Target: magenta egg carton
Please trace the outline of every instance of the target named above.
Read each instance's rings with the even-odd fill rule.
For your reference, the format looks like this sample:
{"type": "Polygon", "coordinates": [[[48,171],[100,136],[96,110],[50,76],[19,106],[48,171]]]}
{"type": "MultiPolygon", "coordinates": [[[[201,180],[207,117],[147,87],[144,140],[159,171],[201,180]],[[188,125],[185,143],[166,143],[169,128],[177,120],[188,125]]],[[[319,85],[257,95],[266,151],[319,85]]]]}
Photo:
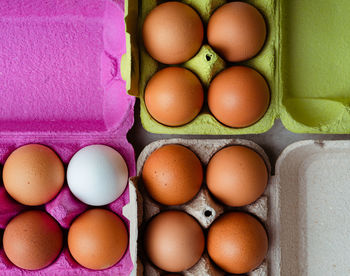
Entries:
{"type": "MultiPolygon", "coordinates": [[[[45,0],[13,0],[0,2],[0,12],[0,165],[1,169],[10,152],[23,145],[33,143],[43,144],[53,149],[67,166],[70,159],[79,149],[92,144],[104,144],[116,149],[124,158],[128,166],[130,178],[135,175],[135,162],[134,151],[126,137],[128,130],[132,127],[135,98],[127,94],[126,84],[121,75],[120,66],[123,56],[126,52],[126,41],[124,17],[124,1],[118,0],[45,0]]],[[[134,267],[133,260],[136,250],[136,242],[130,242],[129,248],[119,263],[106,270],[95,271],[84,268],[74,261],[69,252],[65,241],[64,248],[54,263],[43,269],[35,271],[22,270],[12,264],[5,255],[1,246],[0,251],[0,275],[129,275],[134,267]]],[[[65,183],[59,194],[51,201],[40,208],[46,211],[58,221],[65,234],[73,219],[90,207],[77,200],[72,194],[65,183]]],[[[21,211],[32,208],[15,202],[6,192],[1,181],[0,190],[0,227],[2,232],[9,220],[21,211]]],[[[117,200],[105,207],[122,217],[129,230],[137,216],[130,216],[132,201],[129,186],[117,200]]]]}

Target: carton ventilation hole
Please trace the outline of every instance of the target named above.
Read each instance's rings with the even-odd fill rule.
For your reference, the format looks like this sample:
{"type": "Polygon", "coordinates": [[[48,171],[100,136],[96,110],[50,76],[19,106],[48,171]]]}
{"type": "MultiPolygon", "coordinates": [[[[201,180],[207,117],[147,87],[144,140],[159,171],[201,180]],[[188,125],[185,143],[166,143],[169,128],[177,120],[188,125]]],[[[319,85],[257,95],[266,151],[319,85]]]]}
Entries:
{"type": "Polygon", "coordinates": [[[204,213],[205,217],[211,217],[213,213],[212,212],[211,210],[205,210],[204,213]]]}

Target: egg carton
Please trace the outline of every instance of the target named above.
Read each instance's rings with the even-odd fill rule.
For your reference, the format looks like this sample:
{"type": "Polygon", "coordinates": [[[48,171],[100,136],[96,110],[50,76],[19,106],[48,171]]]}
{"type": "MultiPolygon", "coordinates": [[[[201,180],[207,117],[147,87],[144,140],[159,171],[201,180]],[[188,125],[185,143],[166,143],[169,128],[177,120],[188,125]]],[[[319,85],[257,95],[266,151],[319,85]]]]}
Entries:
{"type": "MultiPolygon", "coordinates": [[[[56,197],[45,205],[38,207],[25,206],[13,200],[6,191],[3,185],[0,186],[0,228],[4,229],[9,221],[18,214],[26,210],[39,209],[45,211],[55,219],[63,230],[65,241],[67,237],[67,231],[74,219],[88,209],[93,207],[87,205],[76,199],[69,189],[65,180],[64,185],[56,197]]],[[[81,266],[71,256],[68,249],[67,243],[65,242],[63,248],[56,260],[48,266],[40,270],[30,271],[21,269],[12,264],[6,256],[2,247],[0,253],[0,274],[5,276],[20,275],[77,275],[129,275],[134,266],[131,257],[131,251],[135,251],[130,246],[123,257],[120,262],[108,269],[99,271],[92,271],[81,266]]],[[[94,143],[104,144],[114,148],[121,153],[127,164],[129,169],[129,175],[133,175],[134,171],[133,158],[133,151],[131,145],[126,141],[118,141],[99,139],[94,139],[73,143],[66,140],[58,140],[51,138],[37,138],[28,137],[6,142],[0,142],[0,163],[2,166],[11,152],[22,145],[30,143],[39,143],[47,146],[51,148],[56,152],[63,162],[66,168],[71,157],[81,148],[94,143]]],[[[130,223],[136,218],[124,210],[130,204],[129,193],[129,187],[127,187],[121,196],[116,200],[110,204],[104,207],[116,213],[124,222],[129,230],[131,226],[130,223]]]]}
{"type": "MultiPolygon", "coordinates": [[[[275,114],[276,105],[278,100],[278,93],[275,93],[276,87],[275,77],[276,61],[276,53],[275,44],[277,33],[276,23],[277,19],[276,14],[276,4],[277,0],[250,0],[243,1],[253,5],[264,15],[268,29],[267,38],[263,48],[257,56],[249,60],[239,63],[253,68],[262,74],[268,82],[271,92],[271,103],[269,108],[263,118],[257,123],[251,126],[243,128],[232,128],[225,126],[218,122],[210,112],[206,103],[198,116],[191,122],[183,126],[172,127],[163,125],[156,121],[148,112],[145,104],[144,93],[147,83],[155,73],[166,66],[153,59],[147,52],[142,42],[142,35],[128,27],[132,26],[133,22],[127,21],[127,31],[130,32],[133,39],[131,46],[138,47],[139,51],[133,49],[134,53],[129,50],[129,56],[133,55],[132,59],[137,65],[131,67],[141,71],[139,75],[129,75],[125,77],[129,82],[138,81],[138,87],[133,89],[131,93],[140,98],[140,114],[142,123],[145,129],[153,133],[178,134],[235,134],[258,133],[265,132],[273,125],[275,114]],[[140,55],[140,67],[137,66],[140,55]]],[[[201,81],[204,89],[208,88],[212,79],[222,70],[234,65],[223,60],[208,43],[204,38],[202,46],[196,55],[185,63],[177,65],[188,69],[195,73],[201,81]]],[[[202,20],[205,32],[210,17],[216,9],[230,1],[222,0],[180,0],[184,3],[192,7],[200,16],[202,20]]],[[[167,1],[165,0],[143,0],[140,5],[138,20],[141,28],[146,17],[150,11],[158,5],[167,1]]],[[[129,0],[129,8],[136,6],[133,0],[129,0]]]]}
{"type": "MultiPolygon", "coordinates": [[[[131,177],[136,174],[134,151],[126,136],[134,121],[134,108],[135,98],[127,94],[126,84],[121,75],[120,64],[126,51],[126,40],[124,16],[124,1],[96,0],[77,1],[61,0],[34,1],[30,0],[13,0],[2,3],[0,10],[0,30],[3,38],[0,42],[0,91],[0,169],[11,152],[24,145],[35,143],[47,146],[54,150],[62,160],[66,168],[72,156],[83,147],[94,144],[102,144],[112,147],[122,155],[126,162],[131,177]]],[[[29,271],[18,268],[8,260],[1,246],[0,251],[0,276],[27,275],[128,275],[134,267],[131,256],[136,249],[129,247],[121,261],[108,269],[101,271],[93,271],[80,266],[71,256],[65,243],[63,250],[55,261],[47,267],[36,271],[29,271]]],[[[56,219],[62,228],[66,239],[67,230],[74,218],[90,207],[77,200],[71,193],[65,181],[63,188],[53,200],[38,208],[47,212],[56,219]]],[[[21,205],[9,197],[0,179],[0,232],[5,228],[9,220],[22,211],[33,208],[21,205]]],[[[129,230],[136,218],[135,214],[128,212],[128,208],[131,204],[129,186],[117,200],[105,207],[119,215],[129,230]]]]}
{"type": "MultiPolygon", "coordinates": [[[[139,233],[142,233],[144,225],[150,218],[162,211],[169,210],[182,210],[195,217],[204,229],[208,229],[211,224],[222,214],[227,211],[233,210],[235,211],[239,210],[251,213],[260,219],[260,220],[267,228],[268,234],[271,235],[269,220],[269,199],[268,188],[265,192],[258,200],[251,204],[243,207],[237,208],[226,206],[213,199],[204,183],[196,197],[186,204],[175,206],[167,206],[161,205],[156,202],[149,196],[142,183],[141,175],[144,163],[152,152],[164,145],[169,144],[178,144],[186,146],[194,152],[198,157],[203,165],[206,166],[213,155],[222,148],[232,145],[240,145],[248,147],[254,150],[261,155],[265,162],[270,173],[271,167],[268,158],[263,149],[251,141],[238,139],[216,140],[197,140],[175,139],[169,139],[167,140],[160,140],[152,143],[145,147],[138,159],[137,164],[137,177],[131,180],[138,193],[137,201],[139,206],[139,233]]],[[[224,275],[225,273],[212,262],[205,252],[198,263],[191,268],[182,273],[187,276],[202,275],[204,276],[208,275],[224,275]]],[[[137,275],[158,276],[164,273],[149,262],[142,248],[142,235],[139,236],[139,266],[137,275]]],[[[265,261],[256,269],[248,274],[250,276],[267,276],[269,269],[268,265],[271,258],[269,254],[265,261]]]]}
{"type": "MultiPolygon", "coordinates": [[[[143,126],[149,131],[154,133],[175,134],[206,134],[210,135],[227,134],[253,134],[265,132],[273,126],[275,119],[281,119],[283,125],[291,131],[297,133],[346,134],[350,133],[350,113],[348,107],[350,94],[348,74],[350,70],[348,44],[350,22],[348,18],[349,1],[339,1],[335,7],[333,0],[324,0],[321,5],[319,0],[298,1],[282,0],[240,0],[256,6],[266,19],[268,33],[266,42],[261,52],[253,59],[240,63],[253,68],[260,72],[266,79],[270,87],[271,95],[271,102],[268,110],[264,117],[253,125],[245,128],[229,128],[219,123],[210,113],[206,105],[201,112],[191,123],[184,126],[176,127],[169,127],[160,124],[153,119],[148,112],[144,101],[144,90],[149,79],[160,69],[164,66],[150,57],[142,44],[142,38],[135,26],[137,21],[141,27],[147,15],[153,8],[168,0],[142,0],[140,4],[140,12],[127,21],[127,33],[132,38],[128,53],[129,59],[133,61],[125,76],[129,83],[133,83],[134,88],[131,93],[139,98],[141,105],[140,114],[143,126]],[[339,70],[332,70],[335,65],[339,70]],[[323,31],[319,31],[321,26],[323,31]]],[[[236,63],[225,63],[209,45],[204,44],[196,56],[187,62],[179,65],[194,71],[203,83],[207,87],[213,77],[221,70],[236,63]]],[[[182,2],[191,6],[199,13],[206,27],[211,14],[219,7],[235,0],[182,0],[182,2]]],[[[137,0],[129,0],[129,15],[135,10],[137,0]]]]}
{"type": "MultiPolygon", "coordinates": [[[[309,140],[294,143],[285,148],[278,158],[264,195],[253,204],[243,207],[243,209],[256,215],[266,226],[269,239],[269,251],[264,263],[258,269],[247,275],[267,275],[271,276],[300,275],[320,276],[348,275],[350,271],[350,265],[348,260],[350,213],[349,215],[350,141],[331,141],[309,140]]],[[[257,151],[265,160],[270,169],[269,163],[265,153],[261,148],[252,142],[238,139],[228,140],[197,140],[169,139],[155,142],[146,147],[139,157],[137,165],[138,177],[134,178],[131,187],[138,202],[140,233],[142,232],[142,223],[155,214],[165,209],[179,208],[190,213],[201,223],[204,228],[213,221],[205,216],[205,211],[210,208],[214,216],[226,209],[240,210],[242,208],[233,208],[223,207],[207,196],[208,191],[203,188],[194,200],[184,205],[176,207],[169,207],[159,206],[148,197],[139,179],[143,165],[150,153],[164,144],[178,143],[186,146],[193,150],[205,165],[215,152],[228,145],[245,145],[257,151]],[[201,204],[202,200],[206,203],[193,211],[194,202],[201,204]],[[137,198],[134,184],[139,189],[137,198]]],[[[184,272],[185,275],[223,275],[224,273],[211,263],[206,254],[193,268],[184,272]]],[[[139,252],[138,273],[132,275],[159,275],[163,273],[150,264],[142,249],[142,234],[139,239],[139,252]]]]}

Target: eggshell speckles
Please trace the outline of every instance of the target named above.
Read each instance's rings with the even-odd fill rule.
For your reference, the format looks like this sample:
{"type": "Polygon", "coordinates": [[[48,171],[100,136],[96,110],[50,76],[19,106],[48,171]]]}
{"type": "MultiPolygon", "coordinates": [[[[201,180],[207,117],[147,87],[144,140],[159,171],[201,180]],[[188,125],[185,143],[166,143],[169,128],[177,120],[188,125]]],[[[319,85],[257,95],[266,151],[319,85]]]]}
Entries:
{"type": "Polygon", "coordinates": [[[41,211],[31,210],[20,214],[11,220],[5,229],[3,240],[3,245],[5,253],[12,263],[21,268],[31,270],[35,270],[43,268],[47,266],[55,260],[61,250],[63,241],[62,232],[57,222],[50,216],[46,213],[41,211]]]}
{"type": "Polygon", "coordinates": [[[268,249],[268,240],[266,231],[260,222],[249,214],[238,212],[231,212],[223,215],[213,223],[209,230],[207,240],[207,246],[208,252],[212,260],[220,267],[224,270],[229,273],[239,274],[246,273],[254,269],[260,265],[266,257],[268,249]]]}
{"type": "Polygon", "coordinates": [[[203,179],[203,170],[201,162],[198,158],[192,151],[185,147],[180,145],[165,145],[152,153],[145,162],[142,173],[142,179],[147,191],[153,199],[165,205],[177,205],[182,204],[192,199],[198,192],[201,186],[203,179]]]}
{"type": "Polygon", "coordinates": [[[211,46],[227,61],[234,62],[244,61],[253,57],[260,51],[263,46],[266,39],[266,25],[262,14],[254,7],[249,4],[242,2],[230,2],[218,8],[209,20],[207,31],[208,41],[211,46]]]}
{"type": "Polygon", "coordinates": [[[156,73],[150,80],[147,85],[145,92],[145,102],[147,109],[153,118],[164,125],[173,126],[179,126],[191,122],[198,114],[202,107],[204,98],[202,85],[197,76],[187,69],[179,67],[168,67],[156,73]]]}
{"type": "Polygon", "coordinates": [[[143,25],[143,42],[149,54],[158,61],[167,64],[177,64],[185,62],[196,54],[202,43],[204,32],[203,25],[199,16],[194,9],[187,5],[179,2],[167,2],[159,5],[150,12],[146,18],[143,25]]]}
{"type": "Polygon", "coordinates": [[[128,235],[127,230],[122,220],[115,214],[110,211],[103,209],[91,209],[78,217],[72,224],[68,233],[68,244],[70,252],[75,260],[84,267],[96,270],[106,269],[117,263],[123,257],[128,245],[128,235]]]}
{"type": "Polygon", "coordinates": [[[220,201],[227,205],[235,207],[247,205],[255,201],[263,194],[268,182],[268,171],[265,163],[261,156],[253,150],[243,146],[230,146],[221,150],[214,155],[210,161],[207,168],[206,177],[207,185],[211,193],[220,201]]]}
{"type": "Polygon", "coordinates": [[[36,144],[30,144],[21,147],[12,152],[6,161],[3,170],[3,180],[6,191],[17,201],[23,204],[32,206],[44,204],[54,198],[63,186],[65,175],[63,164],[59,157],[49,148],[45,146],[36,144]]]}
{"type": "Polygon", "coordinates": [[[159,214],[151,220],[147,226],[144,239],[146,252],[151,261],[157,266],[165,271],[174,272],[180,272],[189,268],[196,264],[202,255],[204,250],[205,242],[203,231],[197,221],[186,213],[178,211],[168,211],[159,214]]]}
{"type": "Polygon", "coordinates": [[[233,66],[223,71],[216,76],[209,87],[208,98],[209,109],[218,121],[230,127],[247,127],[257,122],[265,113],[269,105],[270,99],[270,94],[268,85],[263,77],[256,71],[248,67],[240,66],[233,66]]]}

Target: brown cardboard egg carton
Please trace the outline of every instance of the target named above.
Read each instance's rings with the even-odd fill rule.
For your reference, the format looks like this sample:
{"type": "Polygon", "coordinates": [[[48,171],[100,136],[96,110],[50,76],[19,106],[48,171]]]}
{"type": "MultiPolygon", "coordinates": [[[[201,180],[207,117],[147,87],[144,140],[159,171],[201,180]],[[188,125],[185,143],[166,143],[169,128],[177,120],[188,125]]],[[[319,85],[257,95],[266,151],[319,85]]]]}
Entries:
{"type": "MultiPolygon", "coordinates": [[[[198,157],[205,168],[213,155],[222,148],[232,145],[242,145],[251,148],[261,155],[265,162],[270,173],[271,169],[269,160],[263,149],[251,141],[237,139],[213,140],[196,140],[174,139],[167,139],[154,142],[145,147],[138,159],[137,164],[137,177],[131,180],[136,188],[138,195],[137,199],[139,212],[139,252],[138,256],[139,262],[138,273],[134,275],[156,276],[163,275],[163,272],[150,263],[143,251],[142,244],[142,237],[144,222],[146,222],[155,215],[162,211],[169,210],[182,210],[193,216],[201,225],[203,229],[207,229],[213,222],[217,218],[226,211],[233,210],[240,210],[248,212],[258,217],[265,226],[269,234],[269,197],[267,191],[255,202],[247,206],[240,208],[234,208],[223,205],[212,198],[205,184],[205,178],[200,191],[195,198],[185,204],[177,206],[167,206],[161,205],[150,198],[145,189],[140,178],[145,161],[152,152],[164,145],[169,144],[180,144],[185,146],[192,150],[198,157]]],[[[211,261],[206,252],[196,265],[182,273],[187,276],[193,276],[197,275],[206,276],[212,275],[214,276],[225,275],[225,272],[220,269],[211,261]]],[[[250,276],[268,276],[268,271],[269,255],[266,260],[256,269],[248,274],[250,276]]]]}
{"type": "MultiPolygon", "coordinates": [[[[274,169],[275,174],[270,177],[268,186],[263,196],[255,203],[246,207],[248,211],[258,216],[267,228],[269,239],[269,252],[264,264],[248,275],[273,276],[317,276],[350,275],[349,249],[350,245],[350,141],[324,141],[311,140],[294,143],[288,146],[279,156],[274,169]]],[[[134,264],[138,256],[138,264],[131,275],[160,275],[161,272],[149,264],[142,252],[142,221],[165,207],[157,208],[142,190],[138,191],[135,187],[142,187],[142,183],[138,183],[139,176],[130,180],[130,206],[127,207],[129,212],[124,212],[128,217],[136,219],[130,221],[131,245],[131,254],[134,264]],[[139,233],[139,255],[136,251],[137,237],[139,233]],[[137,226],[136,220],[137,214],[139,222],[137,226]],[[145,204],[141,203],[144,197],[145,204]],[[138,225],[141,226],[138,232],[138,225]],[[138,202],[138,211],[136,206],[138,202]]],[[[164,144],[177,143],[185,145],[192,149],[205,165],[214,153],[225,146],[235,144],[248,146],[259,152],[269,165],[267,157],[261,148],[252,142],[241,140],[193,140],[173,139],[153,143],[146,147],[138,159],[138,176],[140,173],[144,162],[149,154],[157,148],[164,144]]],[[[202,205],[203,195],[207,204],[192,214],[204,225],[211,222],[201,219],[204,210],[209,207],[216,212],[221,212],[222,208],[211,201],[210,197],[206,198],[207,191],[203,190],[194,200],[187,204],[186,208],[193,212],[194,201],[202,205]]],[[[224,275],[222,271],[218,269],[204,256],[195,266],[182,274],[189,275],[224,275]]]]}

